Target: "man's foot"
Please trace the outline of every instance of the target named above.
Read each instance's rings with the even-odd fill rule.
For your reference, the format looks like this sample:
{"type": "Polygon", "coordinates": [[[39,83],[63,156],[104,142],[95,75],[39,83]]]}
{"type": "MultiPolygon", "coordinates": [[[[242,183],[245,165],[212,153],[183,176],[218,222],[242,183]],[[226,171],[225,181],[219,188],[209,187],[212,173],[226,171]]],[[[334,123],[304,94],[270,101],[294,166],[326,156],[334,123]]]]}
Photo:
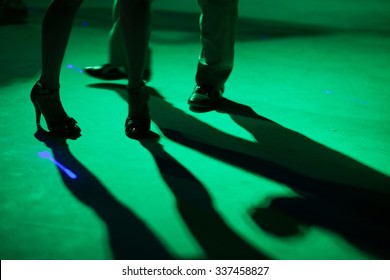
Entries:
{"type": "Polygon", "coordinates": [[[191,108],[198,109],[210,109],[214,108],[217,103],[221,100],[223,92],[222,89],[217,89],[211,86],[205,85],[196,85],[191,95],[188,100],[188,104],[189,104],[191,108]]]}
{"type": "MultiPolygon", "coordinates": [[[[84,72],[93,77],[104,80],[112,80],[127,79],[128,77],[126,69],[109,64],[103,64],[105,65],[98,66],[86,67],[84,72]]],[[[149,81],[151,76],[151,72],[150,69],[146,69],[143,74],[143,78],[145,81],[149,81]]]]}
{"type": "Polygon", "coordinates": [[[21,3],[17,5],[11,4],[5,1],[0,1],[0,24],[8,24],[21,22],[25,20],[26,19],[28,15],[28,11],[26,7],[23,3],[21,3]]]}
{"type": "Polygon", "coordinates": [[[86,67],[84,72],[93,77],[104,80],[113,80],[126,79],[128,75],[127,75],[126,71],[125,71],[119,67],[109,64],[103,64],[105,65],[86,67]]]}

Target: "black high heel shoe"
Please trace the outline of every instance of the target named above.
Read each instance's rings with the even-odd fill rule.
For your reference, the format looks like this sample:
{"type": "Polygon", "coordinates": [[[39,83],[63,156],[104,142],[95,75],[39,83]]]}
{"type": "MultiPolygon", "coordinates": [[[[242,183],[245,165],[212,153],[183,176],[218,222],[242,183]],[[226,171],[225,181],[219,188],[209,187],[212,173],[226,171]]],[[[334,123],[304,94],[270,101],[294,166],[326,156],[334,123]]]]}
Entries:
{"type": "Polygon", "coordinates": [[[36,124],[40,127],[40,122],[41,114],[43,114],[48,128],[51,133],[57,136],[68,138],[77,138],[81,136],[81,130],[76,124],[77,122],[72,118],[67,115],[64,109],[60,100],[59,94],[59,90],[55,90],[47,88],[38,81],[32,89],[30,97],[35,109],[36,117],[36,124]]]}
{"type": "Polygon", "coordinates": [[[144,83],[138,87],[134,88],[128,90],[129,114],[125,122],[125,132],[128,137],[132,139],[140,139],[144,138],[148,136],[150,131],[150,124],[151,122],[148,109],[148,92],[144,83]]]}

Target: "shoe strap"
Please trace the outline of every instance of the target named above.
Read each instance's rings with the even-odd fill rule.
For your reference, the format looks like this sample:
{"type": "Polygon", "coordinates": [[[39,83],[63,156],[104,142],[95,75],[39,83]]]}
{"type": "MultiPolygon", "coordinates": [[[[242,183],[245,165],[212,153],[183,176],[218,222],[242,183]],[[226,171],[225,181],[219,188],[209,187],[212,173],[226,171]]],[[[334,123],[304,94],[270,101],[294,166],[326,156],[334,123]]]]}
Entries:
{"type": "Polygon", "coordinates": [[[43,84],[39,81],[37,81],[36,84],[40,89],[41,91],[37,94],[44,95],[54,94],[59,91],[59,89],[53,89],[49,88],[43,84]]]}
{"type": "Polygon", "coordinates": [[[142,93],[146,86],[145,82],[142,82],[136,85],[131,87],[127,87],[127,92],[130,94],[138,95],[138,94],[142,93]]]}

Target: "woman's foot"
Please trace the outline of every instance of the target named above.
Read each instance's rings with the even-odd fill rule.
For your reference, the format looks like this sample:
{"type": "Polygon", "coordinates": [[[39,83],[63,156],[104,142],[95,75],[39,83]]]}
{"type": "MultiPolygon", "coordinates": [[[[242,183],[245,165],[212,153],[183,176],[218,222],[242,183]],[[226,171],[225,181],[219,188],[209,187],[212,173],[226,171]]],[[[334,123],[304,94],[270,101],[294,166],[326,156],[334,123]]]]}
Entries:
{"type": "Polygon", "coordinates": [[[148,136],[150,131],[150,122],[151,122],[148,109],[148,92],[146,87],[143,82],[142,84],[136,87],[128,89],[128,94],[129,112],[125,122],[125,132],[128,137],[134,139],[140,139],[144,138],[148,136]]]}
{"type": "Polygon", "coordinates": [[[77,125],[75,120],[67,115],[61,103],[59,93],[59,89],[49,89],[43,85],[38,81],[34,86],[31,92],[30,97],[35,109],[36,117],[36,124],[40,125],[41,114],[44,116],[47,126],[50,132],[57,136],[68,138],[78,138],[81,134],[81,129],[77,125]]]}

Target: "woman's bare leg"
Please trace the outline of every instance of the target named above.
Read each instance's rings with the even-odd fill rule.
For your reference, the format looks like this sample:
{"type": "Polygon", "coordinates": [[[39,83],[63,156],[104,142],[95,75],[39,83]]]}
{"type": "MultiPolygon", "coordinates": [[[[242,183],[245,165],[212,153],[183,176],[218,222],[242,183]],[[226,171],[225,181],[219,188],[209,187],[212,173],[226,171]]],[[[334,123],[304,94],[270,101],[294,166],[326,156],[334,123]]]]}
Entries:
{"type": "Polygon", "coordinates": [[[59,81],[61,68],[65,52],[71,31],[74,17],[78,9],[82,2],[82,0],[53,0],[47,10],[42,23],[42,72],[40,82],[47,87],[53,89],[58,89],[60,85],[59,81]]]}

